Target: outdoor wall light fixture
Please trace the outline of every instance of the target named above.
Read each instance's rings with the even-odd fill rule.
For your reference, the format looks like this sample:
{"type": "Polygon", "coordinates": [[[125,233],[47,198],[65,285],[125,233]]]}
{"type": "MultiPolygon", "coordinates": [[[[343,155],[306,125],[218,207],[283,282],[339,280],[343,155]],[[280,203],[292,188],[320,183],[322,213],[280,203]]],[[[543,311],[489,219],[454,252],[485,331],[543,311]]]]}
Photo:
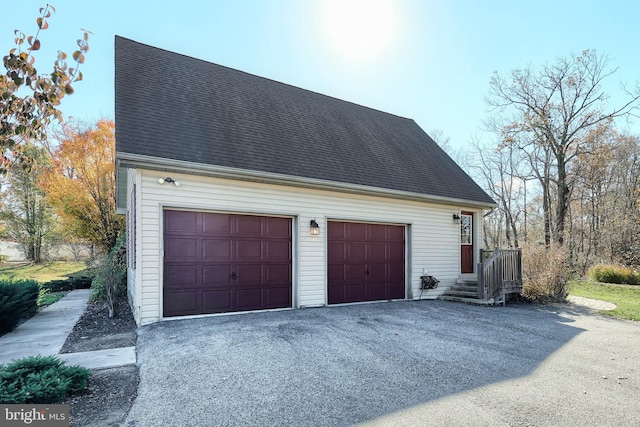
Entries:
{"type": "Polygon", "coordinates": [[[310,222],[310,235],[314,236],[315,235],[319,235],[320,231],[320,229],[319,225],[314,218],[310,222]]]}
{"type": "Polygon", "coordinates": [[[168,177],[164,178],[159,178],[158,181],[160,184],[169,183],[173,183],[176,187],[180,187],[181,183],[178,181],[173,180],[171,177],[168,177]]]}
{"type": "Polygon", "coordinates": [[[453,215],[453,221],[456,223],[460,223],[461,218],[459,214],[455,213],[453,215]]]}

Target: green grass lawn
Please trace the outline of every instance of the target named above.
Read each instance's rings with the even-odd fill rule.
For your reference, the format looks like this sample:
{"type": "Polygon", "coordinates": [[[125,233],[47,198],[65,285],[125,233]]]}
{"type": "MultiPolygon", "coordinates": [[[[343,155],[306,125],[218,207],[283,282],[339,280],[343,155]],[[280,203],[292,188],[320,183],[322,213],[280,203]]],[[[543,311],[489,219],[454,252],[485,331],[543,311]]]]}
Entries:
{"type": "Polygon", "coordinates": [[[617,305],[617,309],[606,311],[602,311],[599,313],[614,317],[633,320],[640,321],[640,285],[625,285],[611,284],[583,281],[574,281],[570,283],[569,290],[570,295],[596,299],[611,302],[617,305]]]}
{"type": "Polygon", "coordinates": [[[56,292],[54,293],[41,293],[41,294],[38,299],[38,306],[40,307],[44,307],[52,304],[56,302],[66,295],[66,292],[56,292]]]}
{"type": "Polygon", "coordinates": [[[77,262],[55,261],[40,264],[28,263],[13,263],[0,266],[0,279],[7,279],[12,278],[21,279],[21,278],[38,280],[42,283],[57,279],[65,279],[68,275],[80,272],[86,269],[85,262],[77,262]]]}
{"type": "MultiPolygon", "coordinates": [[[[25,262],[23,263],[7,263],[0,265],[0,280],[13,279],[33,279],[38,281],[44,283],[57,279],[64,279],[72,274],[81,272],[87,269],[84,262],[74,262],[56,261],[45,263],[37,264],[25,262]]],[[[67,292],[47,292],[41,290],[38,300],[38,306],[43,307],[52,304],[62,298],[67,292]]]]}

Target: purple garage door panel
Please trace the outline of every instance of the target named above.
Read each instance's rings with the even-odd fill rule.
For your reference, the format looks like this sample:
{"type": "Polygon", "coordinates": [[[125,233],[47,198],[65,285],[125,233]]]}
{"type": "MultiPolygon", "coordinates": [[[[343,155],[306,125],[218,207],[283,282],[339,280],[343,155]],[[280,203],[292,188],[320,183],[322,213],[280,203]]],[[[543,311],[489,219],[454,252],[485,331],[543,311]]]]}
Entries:
{"type": "Polygon", "coordinates": [[[404,226],[342,222],[328,222],[328,300],[329,304],[392,299],[401,299],[405,297],[405,270],[404,265],[405,257],[404,226]]]}
{"type": "Polygon", "coordinates": [[[163,296],[165,317],[287,307],[291,307],[291,219],[287,218],[166,210],[164,214],[164,279],[163,296]]]}

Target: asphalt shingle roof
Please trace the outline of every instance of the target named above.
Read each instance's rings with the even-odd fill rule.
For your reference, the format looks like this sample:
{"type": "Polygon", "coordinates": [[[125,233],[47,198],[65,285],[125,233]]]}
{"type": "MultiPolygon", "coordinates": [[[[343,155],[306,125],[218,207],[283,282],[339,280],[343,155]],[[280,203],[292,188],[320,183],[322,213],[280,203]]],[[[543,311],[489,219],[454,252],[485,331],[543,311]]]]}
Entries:
{"type": "Polygon", "coordinates": [[[115,42],[116,144],[117,152],[278,174],[374,187],[493,204],[493,200],[412,120],[215,64],[143,44],[117,36],[115,42]]]}

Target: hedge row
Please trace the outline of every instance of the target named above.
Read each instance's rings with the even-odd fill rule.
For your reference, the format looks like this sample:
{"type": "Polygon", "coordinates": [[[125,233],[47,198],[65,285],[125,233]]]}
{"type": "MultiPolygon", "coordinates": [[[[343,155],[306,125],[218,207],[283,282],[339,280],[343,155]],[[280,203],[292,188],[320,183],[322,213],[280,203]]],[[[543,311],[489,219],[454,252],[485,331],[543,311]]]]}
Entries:
{"type": "Polygon", "coordinates": [[[51,292],[59,292],[70,291],[76,289],[87,289],[91,288],[93,276],[84,275],[82,276],[72,276],[66,279],[60,280],[53,280],[45,283],[41,285],[41,289],[51,292]]]}

